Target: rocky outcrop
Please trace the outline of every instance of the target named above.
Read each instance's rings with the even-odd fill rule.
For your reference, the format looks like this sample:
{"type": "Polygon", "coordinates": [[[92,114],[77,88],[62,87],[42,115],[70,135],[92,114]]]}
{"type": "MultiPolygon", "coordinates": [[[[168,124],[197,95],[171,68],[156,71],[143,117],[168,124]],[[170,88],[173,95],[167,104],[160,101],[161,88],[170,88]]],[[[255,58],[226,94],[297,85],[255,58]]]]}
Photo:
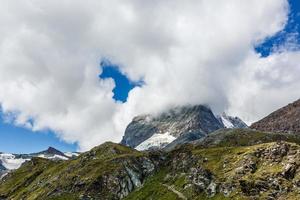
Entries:
{"type": "MultiPolygon", "coordinates": [[[[127,196],[129,193],[138,188],[141,187],[147,177],[154,173],[157,166],[151,160],[147,158],[141,158],[134,161],[119,161],[122,167],[114,173],[111,173],[103,176],[101,180],[96,184],[99,184],[99,187],[94,184],[96,190],[95,193],[98,191],[101,195],[98,194],[98,196],[104,198],[109,193],[112,199],[121,199],[127,196]]],[[[94,192],[91,192],[91,196],[92,194],[94,192]]]]}
{"type": "Polygon", "coordinates": [[[259,121],[252,124],[250,128],[262,131],[286,133],[300,133],[300,99],[272,113],[266,117],[259,121]]]}

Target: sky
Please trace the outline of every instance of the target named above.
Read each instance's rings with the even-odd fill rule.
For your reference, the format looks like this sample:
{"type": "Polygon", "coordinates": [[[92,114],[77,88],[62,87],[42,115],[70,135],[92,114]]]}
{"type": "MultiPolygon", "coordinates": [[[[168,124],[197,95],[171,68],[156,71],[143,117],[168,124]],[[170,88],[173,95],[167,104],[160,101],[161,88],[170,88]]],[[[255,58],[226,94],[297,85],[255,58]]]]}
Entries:
{"type": "Polygon", "coordinates": [[[65,0],[57,1],[48,0],[40,1],[36,0],[20,2],[16,0],[3,0],[0,9],[0,99],[1,111],[0,132],[0,152],[33,152],[42,150],[52,146],[64,151],[85,151],[106,141],[119,142],[127,125],[135,115],[147,113],[156,114],[174,106],[190,104],[208,104],[215,113],[226,112],[231,115],[238,116],[249,124],[265,116],[271,112],[299,98],[300,72],[299,28],[300,20],[300,3],[296,0],[261,0],[245,1],[233,0],[185,1],[175,0],[142,2],[134,0],[119,1],[115,0],[108,1],[104,0],[76,1],[65,0]]]}

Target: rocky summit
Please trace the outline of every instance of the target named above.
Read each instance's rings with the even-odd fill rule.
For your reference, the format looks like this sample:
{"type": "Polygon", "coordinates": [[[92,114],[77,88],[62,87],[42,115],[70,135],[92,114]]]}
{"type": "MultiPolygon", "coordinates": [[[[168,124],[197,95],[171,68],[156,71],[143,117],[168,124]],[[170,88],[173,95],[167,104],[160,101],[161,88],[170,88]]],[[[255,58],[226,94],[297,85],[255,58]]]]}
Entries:
{"type": "Polygon", "coordinates": [[[263,131],[275,132],[292,133],[300,133],[300,99],[272,113],[266,117],[259,121],[251,125],[251,128],[263,131]]]}
{"type": "Polygon", "coordinates": [[[216,130],[223,128],[244,128],[248,126],[245,123],[237,117],[232,117],[228,116],[224,113],[221,115],[216,117],[209,107],[202,105],[197,105],[193,106],[185,106],[173,108],[156,116],[150,115],[137,116],[133,120],[127,127],[125,131],[125,135],[120,143],[139,150],[156,149],[160,149],[166,147],[170,148],[180,144],[186,143],[195,140],[199,139],[216,130]]]}

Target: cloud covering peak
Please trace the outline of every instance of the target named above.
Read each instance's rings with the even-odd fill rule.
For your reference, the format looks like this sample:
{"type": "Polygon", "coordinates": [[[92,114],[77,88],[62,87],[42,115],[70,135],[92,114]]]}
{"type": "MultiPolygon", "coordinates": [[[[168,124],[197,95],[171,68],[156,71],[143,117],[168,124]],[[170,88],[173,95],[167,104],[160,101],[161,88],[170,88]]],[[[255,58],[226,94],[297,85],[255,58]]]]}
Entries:
{"type": "Polygon", "coordinates": [[[61,138],[70,142],[78,142],[82,151],[108,140],[119,141],[128,122],[137,114],[160,111],[174,105],[193,104],[208,104],[217,112],[228,111],[241,117],[247,121],[256,120],[279,106],[297,98],[300,81],[296,74],[300,72],[300,53],[296,51],[282,50],[263,59],[254,49],[254,46],[283,29],[287,20],[289,9],[287,0],[244,1],[234,0],[221,1],[217,0],[188,1],[172,0],[160,1],[114,0],[108,1],[102,0],[74,1],[68,0],[54,1],[50,0],[40,1],[36,0],[28,1],[4,0],[0,8],[0,101],[2,109],[8,120],[12,120],[15,124],[35,130],[52,129],[61,138]],[[99,64],[104,58],[119,66],[121,72],[134,82],[143,79],[145,85],[131,89],[126,103],[116,102],[113,98],[114,81],[110,79],[99,79],[102,70],[99,64]]]}

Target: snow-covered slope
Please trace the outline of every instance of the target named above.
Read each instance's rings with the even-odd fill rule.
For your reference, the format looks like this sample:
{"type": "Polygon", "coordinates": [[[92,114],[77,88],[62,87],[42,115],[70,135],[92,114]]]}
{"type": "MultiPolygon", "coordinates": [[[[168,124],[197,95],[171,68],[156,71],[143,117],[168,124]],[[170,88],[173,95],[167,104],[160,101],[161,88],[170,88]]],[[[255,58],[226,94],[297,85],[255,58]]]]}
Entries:
{"type": "Polygon", "coordinates": [[[81,154],[80,153],[74,152],[64,152],[65,155],[71,158],[76,157],[77,157],[81,154]]]}
{"type": "Polygon", "coordinates": [[[36,156],[38,157],[52,160],[68,160],[69,158],[65,156],[57,155],[50,155],[40,154],[36,156]]]}
{"type": "Polygon", "coordinates": [[[3,167],[8,170],[11,170],[19,168],[26,160],[30,160],[31,159],[17,158],[16,157],[16,156],[12,154],[4,153],[0,153],[0,162],[3,167]]]}
{"type": "Polygon", "coordinates": [[[220,120],[226,128],[233,128],[234,126],[230,120],[226,117],[224,117],[223,114],[220,118],[220,120]]]}
{"type": "Polygon", "coordinates": [[[4,153],[0,153],[0,179],[1,179],[8,173],[13,170],[17,169],[25,162],[31,160],[31,158],[35,157],[39,157],[52,160],[67,160],[78,156],[80,154],[71,152],[65,154],[56,149],[50,146],[47,150],[36,153],[26,154],[16,154],[4,153]]]}
{"type": "Polygon", "coordinates": [[[172,142],[177,138],[171,135],[167,131],[167,133],[160,134],[162,133],[157,133],[153,135],[148,139],[143,142],[136,147],[136,149],[140,151],[147,150],[151,148],[155,149],[156,148],[160,149],[165,147],[167,145],[172,142]]]}

